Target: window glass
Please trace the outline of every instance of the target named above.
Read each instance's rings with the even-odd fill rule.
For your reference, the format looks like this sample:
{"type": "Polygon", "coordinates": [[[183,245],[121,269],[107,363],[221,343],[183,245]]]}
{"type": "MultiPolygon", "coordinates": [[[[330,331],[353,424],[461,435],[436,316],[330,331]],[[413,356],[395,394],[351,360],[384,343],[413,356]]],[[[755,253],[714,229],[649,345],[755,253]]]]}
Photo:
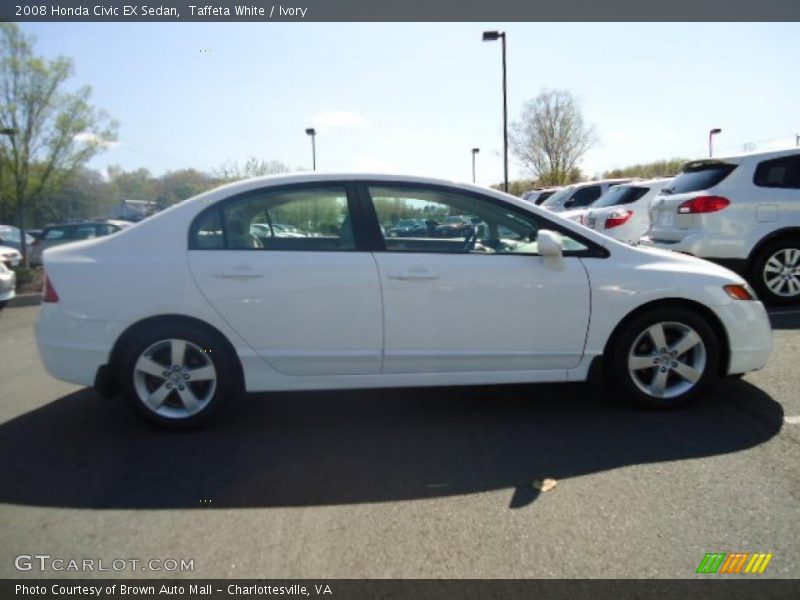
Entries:
{"type": "Polygon", "coordinates": [[[598,185],[579,188],[569,200],[564,204],[565,208],[581,208],[589,205],[602,195],[602,188],[598,185]]]}
{"type": "Polygon", "coordinates": [[[195,222],[192,234],[192,249],[236,249],[297,250],[301,251],[318,250],[355,250],[355,245],[349,213],[346,190],[342,187],[326,187],[267,192],[253,195],[223,205],[220,209],[210,211],[195,222]]]}
{"type": "Polygon", "coordinates": [[[119,228],[115,226],[108,224],[97,224],[96,227],[97,234],[100,236],[106,236],[111,234],[118,230],[119,228]]]}
{"type": "Polygon", "coordinates": [[[795,155],[761,162],[756,169],[754,177],[754,182],[757,186],[764,187],[771,187],[800,189],[800,155],[795,155]]]}
{"type": "Polygon", "coordinates": [[[545,199],[540,205],[546,207],[552,207],[559,206],[565,198],[569,198],[576,188],[574,186],[570,186],[561,189],[552,194],[549,198],[545,199]]]}
{"type": "MultiPolygon", "coordinates": [[[[369,186],[369,193],[383,231],[386,250],[396,252],[509,254],[537,254],[537,236],[542,224],[535,215],[519,213],[475,196],[440,190],[424,188],[381,186],[369,186]],[[394,234],[405,222],[414,221],[417,225],[411,233],[400,235],[394,234]]],[[[565,251],[579,251],[588,249],[585,245],[567,236],[561,236],[565,251]]]]}
{"type": "Polygon", "coordinates": [[[736,169],[736,165],[729,164],[715,161],[702,161],[694,163],[689,163],[684,166],[683,170],[674,180],[670,186],[662,190],[662,194],[678,194],[706,190],[718,184],[734,170],[736,169]]]}
{"type": "Polygon", "coordinates": [[[52,228],[48,229],[44,235],[44,240],[52,240],[63,239],[66,235],[66,229],[62,228],[52,228]]]}
{"type": "Polygon", "coordinates": [[[80,240],[91,239],[97,237],[97,234],[95,229],[95,225],[91,224],[89,225],[84,225],[78,226],[73,229],[71,239],[80,240]]]}
{"type": "Polygon", "coordinates": [[[643,197],[649,190],[648,188],[635,186],[619,185],[612,188],[592,205],[592,208],[599,208],[629,204],[633,203],[643,197]]]}

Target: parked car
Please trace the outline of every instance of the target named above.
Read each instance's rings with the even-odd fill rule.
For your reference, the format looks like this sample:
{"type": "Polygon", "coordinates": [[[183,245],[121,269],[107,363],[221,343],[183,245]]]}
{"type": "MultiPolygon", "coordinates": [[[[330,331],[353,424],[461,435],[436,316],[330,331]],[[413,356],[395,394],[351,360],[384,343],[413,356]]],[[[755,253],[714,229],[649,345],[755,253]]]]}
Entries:
{"type": "Polygon", "coordinates": [[[245,180],[189,199],[119,234],[52,248],[45,255],[44,300],[35,328],[38,349],[47,370],[55,377],[83,385],[94,385],[105,395],[120,393],[143,416],[165,426],[184,427],[205,420],[244,391],[255,391],[582,381],[599,361],[624,396],[650,406],[671,407],[693,400],[718,377],[763,368],[773,346],[768,314],[743,279],[724,268],[690,256],[625,245],[515,197],[476,186],[415,177],[354,174],[329,175],[306,173],[245,180]],[[444,206],[479,218],[487,225],[481,238],[384,238],[380,231],[390,199],[444,206]],[[256,240],[246,226],[273,213],[304,207],[312,202],[321,214],[340,223],[339,230],[311,237],[256,240]]]}
{"type": "Polygon", "coordinates": [[[10,269],[2,262],[0,262],[0,311],[6,306],[7,302],[15,297],[16,279],[16,275],[14,271],[10,269]]]}
{"type": "Polygon", "coordinates": [[[42,264],[42,254],[45,249],[59,245],[76,241],[101,237],[112,234],[131,225],[130,222],[118,220],[99,220],[95,221],[81,221],[71,222],[54,225],[49,225],[43,229],[40,238],[34,241],[29,258],[29,263],[33,266],[38,266],[42,264]]]}
{"type": "Polygon", "coordinates": [[[615,186],[586,209],[581,211],[580,223],[625,243],[637,243],[640,237],[646,233],[649,228],[649,207],[655,196],[659,194],[663,188],[672,182],[672,178],[661,178],[615,186]]]}
{"type": "Polygon", "coordinates": [[[800,149],[787,150],[693,161],[686,164],[673,183],[662,191],[652,204],[650,229],[641,240],[642,244],[686,253],[719,263],[747,277],[762,299],[773,304],[800,304],[800,149]]]}
{"type": "Polygon", "coordinates": [[[604,194],[608,192],[611,187],[632,181],[629,177],[628,179],[611,179],[578,183],[563,188],[552,195],[541,203],[541,206],[554,212],[558,212],[587,207],[604,194]]]}
{"type": "Polygon", "coordinates": [[[435,228],[434,235],[441,238],[463,238],[471,234],[474,230],[474,225],[469,217],[461,215],[449,216],[443,218],[440,225],[435,228]]]}
{"type": "Polygon", "coordinates": [[[392,227],[387,232],[388,237],[423,237],[427,236],[429,228],[428,227],[423,219],[401,219],[392,227]]]}
{"type": "Polygon", "coordinates": [[[21,264],[22,256],[20,252],[15,248],[7,246],[0,246],[0,262],[4,263],[9,268],[16,267],[21,264]]]}
{"type": "Polygon", "coordinates": [[[36,240],[40,238],[43,231],[42,229],[28,229],[27,231],[26,229],[26,234],[30,235],[34,240],[36,240]]]}
{"type": "Polygon", "coordinates": [[[527,191],[522,194],[521,198],[529,202],[539,205],[561,188],[559,187],[549,187],[547,188],[540,188],[527,191]]]}
{"type": "MultiPolygon", "coordinates": [[[[21,232],[19,228],[9,225],[0,225],[0,246],[7,246],[22,251],[21,238],[21,232]]],[[[26,233],[26,246],[29,250],[35,240],[33,237],[26,233]]]]}

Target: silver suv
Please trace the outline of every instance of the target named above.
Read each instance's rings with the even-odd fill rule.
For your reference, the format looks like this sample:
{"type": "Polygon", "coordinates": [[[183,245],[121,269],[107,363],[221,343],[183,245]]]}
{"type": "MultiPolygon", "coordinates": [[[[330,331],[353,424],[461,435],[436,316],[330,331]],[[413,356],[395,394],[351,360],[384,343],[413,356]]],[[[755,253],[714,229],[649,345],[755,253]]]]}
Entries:
{"type": "Polygon", "coordinates": [[[800,304],[800,148],[796,149],[694,161],[687,163],[671,185],[664,189],[653,201],[650,208],[650,228],[640,242],[644,245],[674,250],[714,261],[739,273],[749,280],[762,300],[774,304],[800,304]]]}

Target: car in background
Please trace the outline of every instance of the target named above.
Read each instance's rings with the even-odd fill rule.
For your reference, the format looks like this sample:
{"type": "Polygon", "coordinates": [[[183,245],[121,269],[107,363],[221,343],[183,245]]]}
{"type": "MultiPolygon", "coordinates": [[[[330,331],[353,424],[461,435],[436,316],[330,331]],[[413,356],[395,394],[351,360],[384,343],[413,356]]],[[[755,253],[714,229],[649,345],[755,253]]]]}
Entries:
{"type": "Polygon", "coordinates": [[[639,238],[649,230],[649,214],[650,204],[663,188],[672,182],[672,178],[660,178],[615,186],[581,213],[580,222],[586,226],[620,241],[631,244],[638,243],[639,238]]]}
{"type": "Polygon", "coordinates": [[[98,220],[94,221],[80,221],[53,225],[49,225],[43,229],[40,238],[33,242],[29,258],[30,266],[40,266],[42,262],[42,253],[48,248],[67,243],[111,235],[133,224],[129,222],[118,220],[98,220]]]}
{"type": "Polygon", "coordinates": [[[21,264],[22,258],[20,251],[15,248],[7,246],[0,246],[0,261],[9,268],[17,267],[21,264]]]}
{"type": "Polygon", "coordinates": [[[522,194],[521,198],[529,202],[539,205],[561,188],[562,187],[549,187],[547,188],[539,188],[527,191],[522,194]]]}
{"type": "Polygon", "coordinates": [[[587,207],[607,192],[614,186],[632,181],[631,177],[626,179],[610,179],[577,183],[563,188],[552,195],[540,204],[541,206],[554,212],[559,212],[587,207]]]}
{"type": "Polygon", "coordinates": [[[35,240],[40,238],[43,231],[42,229],[28,229],[30,230],[26,230],[26,234],[30,235],[35,240]]]}
{"type": "MultiPolygon", "coordinates": [[[[22,250],[20,229],[11,225],[4,225],[0,224],[0,246],[8,246],[16,249],[20,251],[22,250]]],[[[26,233],[25,239],[27,249],[30,249],[35,240],[34,237],[26,233]]]]}
{"type": "Polygon", "coordinates": [[[57,378],[122,396],[142,416],[168,428],[189,427],[215,415],[244,392],[585,381],[591,372],[605,372],[622,396],[651,407],[671,408],[698,398],[718,378],[764,367],[774,344],[768,315],[742,278],[726,269],[693,257],[623,244],[518,198],[478,186],[410,176],[302,173],[251,179],[207,192],[149,218],[125,233],[61,246],[45,252],[43,301],[35,327],[38,351],[48,372],[57,378]],[[483,224],[467,239],[383,237],[380,226],[394,209],[391,200],[400,205],[416,201],[443,213],[472,215],[483,224]],[[301,238],[270,238],[256,245],[247,225],[307,207],[310,199],[320,209],[304,231],[319,234],[301,238]]]}
{"type": "Polygon", "coordinates": [[[424,219],[401,219],[392,227],[387,232],[388,237],[423,237],[427,236],[429,229],[424,219]]]}
{"type": "Polygon", "coordinates": [[[434,236],[441,238],[456,238],[465,237],[471,234],[474,230],[474,225],[471,219],[467,216],[459,215],[449,216],[443,218],[440,225],[437,226],[434,231],[434,236]]]}
{"type": "Polygon", "coordinates": [[[641,244],[697,256],[721,264],[746,277],[764,302],[783,305],[800,305],[800,148],[784,150],[698,160],[687,163],[672,184],[662,190],[651,205],[650,228],[641,239],[641,244]]]}
{"type": "Polygon", "coordinates": [[[16,275],[14,271],[10,269],[2,262],[0,262],[0,311],[6,306],[7,302],[15,297],[16,291],[16,275]]]}

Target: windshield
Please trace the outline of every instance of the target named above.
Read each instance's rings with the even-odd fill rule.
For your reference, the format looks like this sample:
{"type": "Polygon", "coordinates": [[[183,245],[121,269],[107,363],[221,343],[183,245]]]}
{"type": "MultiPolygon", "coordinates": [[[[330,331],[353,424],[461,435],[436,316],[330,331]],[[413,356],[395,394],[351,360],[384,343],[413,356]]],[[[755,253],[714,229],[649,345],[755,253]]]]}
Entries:
{"type": "Polygon", "coordinates": [[[613,187],[604,195],[591,205],[591,208],[599,208],[629,204],[633,203],[643,197],[650,189],[645,187],[623,185],[613,187]]]}
{"type": "Polygon", "coordinates": [[[684,167],[683,171],[677,176],[671,185],[663,190],[662,193],[669,194],[678,194],[706,190],[718,184],[734,170],[738,166],[717,161],[701,161],[693,163],[688,163],[684,167]]]}
{"type": "Polygon", "coordinates": [[[560,205],[564,199],[568,198],[575,191],[575,186],[570,186],[556,192],[544,201],[540,205],[547,207],[560,205]]]}

